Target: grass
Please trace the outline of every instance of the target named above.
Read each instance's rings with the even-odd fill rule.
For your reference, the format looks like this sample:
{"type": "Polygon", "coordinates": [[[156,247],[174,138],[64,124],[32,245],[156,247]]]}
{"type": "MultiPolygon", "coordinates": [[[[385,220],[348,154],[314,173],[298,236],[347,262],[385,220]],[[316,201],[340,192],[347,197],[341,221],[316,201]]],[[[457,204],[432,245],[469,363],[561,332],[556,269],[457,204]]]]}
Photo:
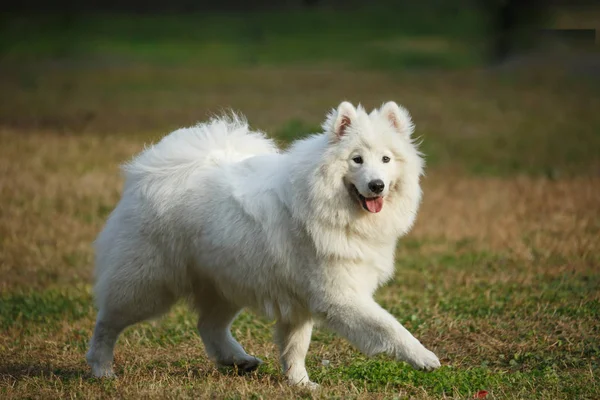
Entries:
{"type": "MultiPolygon", "coordinates": [[[[135,397],[299,398],[470,398],[487,390],[487,398],[599,399],[600,315],[600,202],[600,101],[598,81],[550,70],[518,71],[475,69],[447,71],[391,68],[385,59],[373,68],[358,62],[372,39],[399,40],[385,24],[377,34],[375,18],[356,54],[336,53],[329,60],[317,52],[312,59],[292,42],[300,36],[291,19],[325,18],[318,15],[291,15],[288,20],[260,14],[248,19],[247,26],[267,25],[288,44],[263,44],[257,62],[221,59],[208,66],[185,52],[175,55],[167,48],[189,30],[222,38],[213,51],[239,53],[239,31],[224,35],[227,27],[240,24],[240,16],[205,18],[198,28],[194,18],[140,19],[133,28],[118,19],[103,48],[84,46],[80,53],[61,56],[55,47],[59,33],[54,16],[44,20],[37,32],[28,29],[37,21],[13,19],[3,28],[13,36],[28,31],[21,43],[3,44],[0,83],[0,265],[0,398],[61,397],[110,398],[135,397]],[[364,358],[344,340],[323,329],[316,330],[307,361],[310,375],[324,386],[318,394],[288,387],[282,379],[272,338],[272,322],[244,311],[232,328],[247,350],[266,361],[257,372],[245,377],[210,364],[195,329],[195,316],[183,305],[177,305],[166,317],[129,328],[119,340],[116,353],[117,381],[93,380],[83,359],[96,315],[92,299],[92,241],[120,196],[122,182],[117,166],[169,130],[192,124],[226,107],[245,111],[253,127],[272,133],[283,145],[307,133],[317,131],[325,113],[344,98],[371,108],[391,98],[407,106],[413,115],[429,167],[423,181],[424,201],[414,230],[399,243],[396,279],[376,294],[378,301],[441,357],[443,368],[432,373],[422,373],[384,357],[364,358]],[[277,51],[286,46],[300,49],[297,57],[277,51]],[[98,62],[100,56],[127,59],[117,63],[98,62]],[[158,20],[166,23],[164,30],[152,31],[158,20]],[[157,43],[146,55],[144,42],[157,43]],[[47,41],[39,40],[40,33],[48,33],[47,41]]],[[[91,16],[74,26],[84,41],[107,34],[105,19],[91,16]]],[[[402,27],[405,36],[424,48],[422,36],[434,28],[426,24],[402,27]]],[[[330,48],[342,23],[334,19],[322,47],[330,48]]],[[[450,40],[468,34],[455,27],[438,26],[450,40]]]]}
{"type": "Polygon", "coordinates": [[[0,38],[0,49],[5,60],[14,62],[52,58],[115,63],[142,61],[175,65],[186,62],[202,66],[309,65],[334,63],[366,68],[396,68],[400,66],[422,67],[427,66],[458,67],[478,62],[477,50],[482,45],[473,39],[482,29],[481,14],[468,8],[397,6],[389,4],[376,8],[370,7],[364,10],[334,10],[224,14],[199,13],[184,15],[101,15],[87,14],[28,16],[9,16],[4,18],[0,38]]]}
{"type": "MultiPolygon", "coordinates": [[[[571,271],[539,271],[528,262],[488,252],[475,251],[472,245],[450,246],[445,242],[411,239],[398,258],[398,279],[379,293],[378,298],[401,322],[440,353],[445,367],[431,374],[422,373],[383,357],[368,360],[330,332],[320,330],[315,335],[308,361],[309,368],[314,378],[326,387],[324,395],[402,394],[420,397],[438,396],[465,397],[484,389],[497,398],[535,396],[553,398],[592,397],[598,388],[595,378],[600,350],[597,341],[600,306],[597,290],[599,277],[585,267],[578,273],[571,271]],[[424,257],[423,247],[438,246],[424,257]]],[[[0,325],[7,334],[0,343],[8,359],[0,367],[5,379],[5,395],[18,395],[32,390],[31,384],[47,390],[58,381],[65,392],[83,396],[130,395],[146,381],[159,382],[151,394],[209,393],[268,396],[303,395],[283,387],[276,360],[276,350],[271,342],[271,323],[248,313],[241,314],[232,330],[249,350],[266,358],[266,365],[250,377],[238,378],[225,370],[219,371],[207,363],[195,330],[195,317],[182,304],[160,321],[144,323],[128,329],[120,340],[117,356],[117,370],[123,380],[108,383],[90,379],[82,357],[93,326],[93,309],[89,285],[38,290],[20,290],[3,295],[0,325]]]]}

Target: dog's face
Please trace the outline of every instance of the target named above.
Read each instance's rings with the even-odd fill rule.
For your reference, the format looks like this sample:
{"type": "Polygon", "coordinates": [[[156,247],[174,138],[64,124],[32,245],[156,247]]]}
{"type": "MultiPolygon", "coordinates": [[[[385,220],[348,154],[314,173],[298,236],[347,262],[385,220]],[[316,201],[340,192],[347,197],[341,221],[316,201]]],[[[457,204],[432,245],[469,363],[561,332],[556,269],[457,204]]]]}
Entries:
{"type": "Polygon", "coordinates": [[[379,213],[383,207],[384,199],[388,194],[393,183],[397,179],[396,168],[396,158],[392,151],[376,143],[372,143],[367,146],[363,145],[355,147],[348,158],[348,167],[344,180],[350,194],[360,205],[364,210],[373,213],[379,213]]]}
{"type": "Polygon", "coordinates": [[[346,193],[356,206],[369,213],[379,213],[383,208],[388,197],[394,194],[407,171],[406,164],[418,154],[411,141],[412,123],[408,112],[392,101],[368,114],[360,106],[356,110],[350,103],[342,102],[336,112],[331,114],[326,126],[330,128],[332,146],[334,147],[339,158],[344,160],[345,165],[341,166],[342,178],[346,193]]]}

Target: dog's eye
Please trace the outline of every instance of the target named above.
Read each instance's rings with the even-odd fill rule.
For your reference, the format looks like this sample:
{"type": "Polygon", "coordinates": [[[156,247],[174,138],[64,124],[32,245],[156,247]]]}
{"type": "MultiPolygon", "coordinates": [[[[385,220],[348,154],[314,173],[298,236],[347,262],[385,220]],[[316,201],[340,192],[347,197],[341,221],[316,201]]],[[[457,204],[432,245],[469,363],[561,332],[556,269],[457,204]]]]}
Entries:
{"type": "Polygon", "coordinates": [[[384,164],[385,163],[389,163],[390,161],[390,157],[386,156],[383,156],[382,160],[384,164]]]}
{"type": "Polygon", "coordinates": [[[356,164],[362,164],[363,162],[363,160],[361,156],[357,156],[352,159],[356,164]]]}

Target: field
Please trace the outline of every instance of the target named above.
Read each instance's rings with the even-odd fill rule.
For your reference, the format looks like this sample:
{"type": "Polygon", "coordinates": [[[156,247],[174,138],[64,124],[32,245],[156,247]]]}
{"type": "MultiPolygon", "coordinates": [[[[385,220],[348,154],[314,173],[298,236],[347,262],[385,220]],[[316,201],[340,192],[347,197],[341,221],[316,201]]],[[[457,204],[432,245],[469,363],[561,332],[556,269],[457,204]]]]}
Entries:
{"type": "MultiPolygon", "coordinates": [[[[83,42],[65,52],[52,20],[45,25],[26,20],[6,26],[0,74],[0,398],[120,398],[124,397],[311,398],[471,398],[487,394],[487,398],[600,399],[600,112],[600,82],[594,78],[551,69],[514,71],[477,66],[475,54],[455,52],[463,31],[449,29],[441,39],[421,36],[416,28],[400,41],[383,27],[358,46],[370,61],[363,63],[343,47],[328,57],[306,50],[311,37],[301,39],[292,31],[278,43],[260,39],[259,59],[231,59],[243,52],[237,39],[207,48],[171,48],[179,39],[159,35],[164,47],[150,48],[142,42],[110,39],[89,47],[83,38],[100,37],[102,18],[72,28],[83,42]],[[377,293],[377,299],[442,360],[443,367],[432,373],[419,372],[385,357],[365,358],[342,339],[323,329],[316,330],[307,360],[309,373],[323,388],[314,393],[288,387],[280,375],[276,349],[271,340],[271,322],[245,311],[234,324],[233,333],[249,351],[266,361],[257,372],[244,376],[214,367],[207,359],[195,328],[195,317],[182,303],[163,318],[128,328],[116,347],[116,381],[91,379],[84,356],[95,318],[92,291],[92,242],[119,198],[122,182],[118,166],[148,144],[177,127],[190,125],[227,107],[245,112],[252,126],[278,138],[283,145],[301,135],[316,131],[326,112],[344,99],[372,108],[392,98],[412,112],[427,160],[423,205],[414,230],[398,244],[396,279],[377,293]],[[405,58],[387,50],[376,56],[380,43],[416,49],[436,47],[432,56],[405,58]],[[9,42],[20,29],[32,35],[21,43],[9,42]],[[278,51],[292,45],[311,56],[278,51]],[[190,54],[191,49],[215,58],[215,63],[190,54]],[[48,26],[31,34],[28,26],[48,26]]],[[[320,51],[326,51],[341,28],[337,24],[320,51]]],[[[115,37],[121,38],[128,24],[117,21],[115,37]]],[[[140,19],[139,26],[151,26],[157,21],[140,19]]]]}

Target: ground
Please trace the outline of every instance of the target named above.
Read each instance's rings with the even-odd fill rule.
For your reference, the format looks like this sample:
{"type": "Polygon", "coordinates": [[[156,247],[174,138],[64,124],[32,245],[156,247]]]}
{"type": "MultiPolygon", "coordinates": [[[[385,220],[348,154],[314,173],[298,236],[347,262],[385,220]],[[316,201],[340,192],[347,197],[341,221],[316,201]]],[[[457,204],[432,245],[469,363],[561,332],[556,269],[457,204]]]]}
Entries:
{"type": "Polygon", "coordinates": [[[388,398],[470,398],[487,394],[487,398],[599,398],[600,312],[600,87],[596,79],[548,70],[536,71],[473,67],[444,71],[428,69],[345,68],[329,63],[300,67],[279,62],[274,65],[174,65],[145,60],[124,62],[24,61],[15,56],[0,64],[2,94],[0,115],[0,398],[110,397],[318,398],[323,397],[388,398]],[[252,126],[278,138],[283,145],[301,135],[316,131],[325,113],[345,99],[371,108],[393,99],[412,111],[428,166],[423,182],[424,201],[413,231],[398,244],[396,279],[377,293],[377,299],[442,360],[442,368],[432,373],[419,372],[386,357],[365,358],[344,340],[323,329],[316,330],[308,358],[308,371],[323,389],[314,393],[285,385],[271,338],[272,322],[245,311],[234,324],[233,332],[247,350],[266,361],[256,372],[243,376],[214,366],[207,359],[195,328],[195,316],[182,304],[162,319],[129,327],[117,344],[115,362],[118,380],[92,380],[84,356],[95,318],[92,296],[92,242],[120,195],[122,183],[118,165],[167,132],[199,121],[227,106],[245,112],[252,126]]]}

